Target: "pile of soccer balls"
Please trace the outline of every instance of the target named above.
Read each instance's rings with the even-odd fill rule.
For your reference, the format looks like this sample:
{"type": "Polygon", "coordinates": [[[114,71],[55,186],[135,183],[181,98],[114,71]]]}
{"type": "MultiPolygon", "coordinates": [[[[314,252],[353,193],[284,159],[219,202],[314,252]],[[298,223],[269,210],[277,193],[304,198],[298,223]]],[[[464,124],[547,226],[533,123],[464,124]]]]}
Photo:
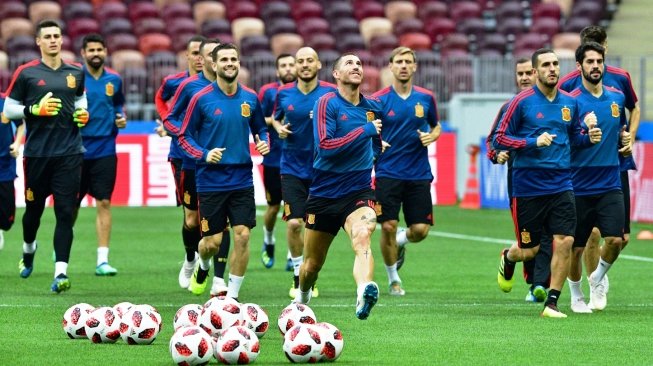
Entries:
{"type": "Polygon", "coordinates": [[[64,313],[62,324],[64,332],[72,339],[88,338],[94,343],[115,343],[120,337],[129,345],[145,345],[153,343],[162,328],[162,319],[158,311],[150,305],[144,304],[137,305],[127,302],[122,302],[112,307],[94,307],[86,303],[80,303],[72,306],[64,313]]]}

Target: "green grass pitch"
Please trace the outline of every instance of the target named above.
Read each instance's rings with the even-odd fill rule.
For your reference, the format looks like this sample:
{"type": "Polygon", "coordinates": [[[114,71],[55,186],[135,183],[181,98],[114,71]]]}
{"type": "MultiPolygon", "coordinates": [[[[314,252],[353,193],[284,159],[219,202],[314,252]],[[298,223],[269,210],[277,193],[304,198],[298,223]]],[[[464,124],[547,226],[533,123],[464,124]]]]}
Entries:
{"type": "MultiPolygon", "coordinates": [[[[653,301],[651,295],[653,291],[653,242],[633,240],[609,274],[611,284],[607,308],[603,312],[579,315],[571,314],[569,291],[565,285],[559,305],[570,317],[566,319],[544,319],[539,317],[542,305],[523,302],[528,288],[519,275],[512,293],[502,294],[496,283],[499,251],[512,240],[512,225],[508,211],[484,210],[462,210],[456,207],[435,207],[436,224],[425,241],[408,246],[405,266],[400,272],[407,294],[400,298],[387,296],[387,279],[378,245],[379,229],[373,236],[373,250],[376,262],[375,278],[382,290],[380,300],[367,321],[355,319],[355,286],[352,276],[353,254],[342,230],[333,244],[319,280],[320,296],[310,303],[319,320],[333,323],[342,330],[346,346],[337,364],[348,365],[653,365],[653,301]]],[[[14,228],[5,234],[5,248],[0,253],[0,365],[172,365],[167,344],[172,334],[172,319],[176,310],[184,304],[206,302],[209,293],[198,298],[178,287],[177,276],[183,256],[180,234],[182,218],[181,208],[164,207],[160,208],[114,208],[110,263],[119,269],[117,277],[101,278],[94,275],[96,249],[94,208],[82,208],[76,227],[69,271],[72,289],[56,296],[49,291],[53,270],[52,256],[53,210],[46,209],[38,235],[39,247],[35,260],[35,271],[29,279],[19,279],[17,265],[20,258],[22,240],[19,210],[14,228]],[[120,340],[115,344],[93,344],[87,340],[71,340],[62,332],[61,319],[67,307],[80,302],[110,306],[123,301],[152,304],[163,316],[163,329],[154,343],[148,346],[129,346],[120,340]]],[[[275,327],[278,314],[290,301],[288,294],[292,275],[285,271],[285,224],[280,220],[276,228],[277,262],[272,269],[264,269],[259,260],[262,237],[262,218],[259,211],[258,226],[252,230],[250,263],[240,295],[241,301],[259,303],[271,317],[271,328],[261,341],[261,353],[256,363],[270,365],[289,364],[282,352],[283,338],[275,327]]],[[[653,225],[633,224],[633,232],[653,229],[653,225]]],[[[589,296],[588,284],[584,282],[585,295],[589,296]]]]}

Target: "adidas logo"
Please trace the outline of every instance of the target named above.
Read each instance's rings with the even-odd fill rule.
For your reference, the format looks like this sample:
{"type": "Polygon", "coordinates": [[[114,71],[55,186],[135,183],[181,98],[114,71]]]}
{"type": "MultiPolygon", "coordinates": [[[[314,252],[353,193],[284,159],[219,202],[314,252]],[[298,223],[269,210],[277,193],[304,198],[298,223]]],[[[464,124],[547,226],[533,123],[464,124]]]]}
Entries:
{"type": "Polygon", "coordinates": [[[37,84],[39,86],[45,86],[46,84],[46,82],[42,79],[40,79],[37,84]]]}
{"type": "Polygon", "coordinates": [[[340,118],[340,120],[348,120],[348,119],[347,115],[343,113],[340,118]]]}
{"type": "Polygon", "coordinates": [[[389,117],[391,117],[395,116],[395,114],[394,110],[390,110],[388,114],[389,117]]]}
{"type": "Polygon", "coordinates": [[[287,110],[290,111],[294,111],[294,107],[292,104],[288,106],[287,110]]]}
{"type": "Polygon", "coordinates": [[[538,112],[536,116],[537,119],[541,119],[545,117],[544,116],[542,112],[538,112]]]}
{"type": "Polygon", "coordinates": [[[214,110],[214,115],[221,115],[222,113],[221,109],[220,108],[216,108],[215,112],[214,110]]]}

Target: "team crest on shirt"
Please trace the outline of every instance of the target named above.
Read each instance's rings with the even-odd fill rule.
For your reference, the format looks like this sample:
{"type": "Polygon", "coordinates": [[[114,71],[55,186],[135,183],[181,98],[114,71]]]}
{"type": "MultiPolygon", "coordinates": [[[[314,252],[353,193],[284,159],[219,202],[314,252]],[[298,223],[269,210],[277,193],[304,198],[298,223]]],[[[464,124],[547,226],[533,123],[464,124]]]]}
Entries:
{"type": "Polygon", "coordinates": [[[209,224],[207,219],[206,218],[202,218],[201,223],[201,228],[202,232],[208,232],[209,230],[209,224]]]}
{"type": "Polygon", "coordinates": [[[1,123],[6,124],[10,122],[10,120],[6,117],[4,113],[2,113],[4,112],[0,113],[0,117],[1,123]]]}
{"type": "Polygon", "coordinates": [[[611,105],[611,113],[612,117],[620,117],[620,113],[619,106],[616,102],[613,102],[611,105]]]}
{"type": "Polygon", "coordinates": [[[382,215],[382,205],[380,203],[376,203],[374,207],[376,215],[378,216],[382,215]]]}
{"type": "Polygon", "coordinates": [[[419,118],[423,118],[424,116],[424,107],[419,103],[418,102],[415,106],[415,117],[419,118]]]}
{"type": "Polygon", "coordinates": [[[242,117],[250,117],[251,115],[251,108],[249,104],[245,103],[244,103],[242,104],[241,105],[241,113],[242,117]]]}
{"type": "Polygon", "coordinates": [[[368,122],[372,122],[375,118],[375,115],[373,111],[367,111],[366,113],[366,117],[368,122]]]}
{"type": "Polygon", "coordinates": [[[520,233],[521,237],[521,241],[523,244],[527,244],[531,243],[531,239],[530,232],[526,231],[524,231],[520,233]]]}
{"type": "Polygon", "coordinates": [[[185,190],[183,198],[185,204],[188,205],[190,204],[191,196],[189,192],[185,190]]]}
{"type": "Polygon", "coordinates": [[[67,87],[72,88],[76,88],[76,79],[70,72],[66,78],[67,86],[67,87]]]}
{"type": "Polygon", "coordinates": [[[561,109],[562,119],[564,122],[570,122],[571,120],[571,112],[570,108],[566,107],[564,107],[561,109]]]}
{"type": "Polygon", "coordinates": [[[25,199],[28,201],[34,201],[34,195],[32,190],[30,189],[32,188],[27,188],[25,192],[25,199]]]}
{"type": "Polygon", "coordinates": [[[308,214],[307,217],[307,223],[312,225],[315,224],[315,214],[308,214]]]}
{"type": "Polygon", "coordinates": [[[112,97],[114,94],[114,90],[115,88],[113,83],[109,82],[105,85],[105,92],[106,96],[112,97]]]}

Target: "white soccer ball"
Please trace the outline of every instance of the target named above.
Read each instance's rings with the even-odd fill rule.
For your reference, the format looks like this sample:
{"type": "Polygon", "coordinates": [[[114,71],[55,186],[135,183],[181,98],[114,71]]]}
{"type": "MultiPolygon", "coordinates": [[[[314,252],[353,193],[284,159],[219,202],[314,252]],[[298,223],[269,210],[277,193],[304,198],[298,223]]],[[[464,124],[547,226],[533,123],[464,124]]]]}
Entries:
{"type": "Polygon", "coordinates": [[[278,318],[278,327],[281,333],[284,334],[292,327],[299,323],[315,324],[317,322],[317,318],[311,308],[304,304],[292,303],[285,308],[284,308],[278,318]]]}
{"type": "Polygon", "coordinates": [[[344,346],[344,342],[341,331],[338,328],[331,324],[326,322],[320,322],[315,324],[315,325],[322,336],[323,347],[321,351],[321,357],[320,361],[335,361],[340,355],[344,346]]]}
{"type": "Polygon", "coordinates": [[[120,319],[120,335],[125,342],[130,345],[145,344],[151,344],[156,338],[160,331],[160,314],[157,318],[158,313],[156,313],[149,307],[138,305],[133,307],[120,319]]]}
{"type": "Polygon", "coordinates": [[[144,307],[149,310],[149,311],[156,319],[159,325],[159,331],[161,331],[163,323],[162,318],[160,314],[156,308],[149,304],[140,304],[135,306],[144,307]]]}
{"type": "Polygon", "coordinates": [[[114,311],[112,307],[99,307],[88,314],[85,325],[86,337],[94,343],[115,343],[120,336],[120,319],[114,311]]]}
{"type": "Polygon", "coordinates": [[[212,336],[218,336],[219,332],[233,326],[240,325],[243,320],[239,303],[231,298],[223,297],[215,297],[208,300],[204,306],[202,312],[198,321],[198,325],[207,331],[212,336]]]}
{"type": "Polygon", "coordinates": [[[193,326],[197,325],[200,316],[203,309],[201,305],[197,304],[187,304],[178,309],[178,310],[175,314],[173,322],[173,327],[175,331],[184,326],[193,326]]]}
{"type": "Polygon", "coordinates": [[[220,336],[214,349],[215,357],[224,364],[246,364],[253,363],[259,355],[260,350],[259,339],[253,331],[243,326],[234,326],[223,331],[220,336]]]}
{"type": "Polygon", "coordinates": [[[77,339],[86,338],[85,324],[89,313],[96,309],[92,305],[85,303],[80,303],[74,305],[67,309],[63,316],[62,324],[64,332],[72,339],[77,339]]]}
{"type": "Polygon", "coordinates": [[[250,303],[246,303],[241,305],[241,312],[243,316],[243,325],[253,331],[254,331],[258,338],[263,337],[267,331],[269,327],[269,318],[267,314],[258,304],[250,303]]]}
{"type": "Polygon", "coordinates": [[[283,350],[287,358],[294,363],[317,363],[321,358],[321,352],[324,346],[322,335],[319,328],[312,324],[299,323],[288,330],[284,336],[283,350]]]}
{"type": "Polygon", "coordinates": [[[114,311],[122,318],[122,317],[135,305],[129,302],[122,302],[113,306],[114,311]]]}
{"type": "Polygon", "coordinates": [[[199,365],[205,365],[213,358],[213,348],[211,336],[204,330],[198,326],[192,326],[181,328],[174,333],[170,340],[169,347],[173,361],[178,365],[188,366],[199,365]]]}

